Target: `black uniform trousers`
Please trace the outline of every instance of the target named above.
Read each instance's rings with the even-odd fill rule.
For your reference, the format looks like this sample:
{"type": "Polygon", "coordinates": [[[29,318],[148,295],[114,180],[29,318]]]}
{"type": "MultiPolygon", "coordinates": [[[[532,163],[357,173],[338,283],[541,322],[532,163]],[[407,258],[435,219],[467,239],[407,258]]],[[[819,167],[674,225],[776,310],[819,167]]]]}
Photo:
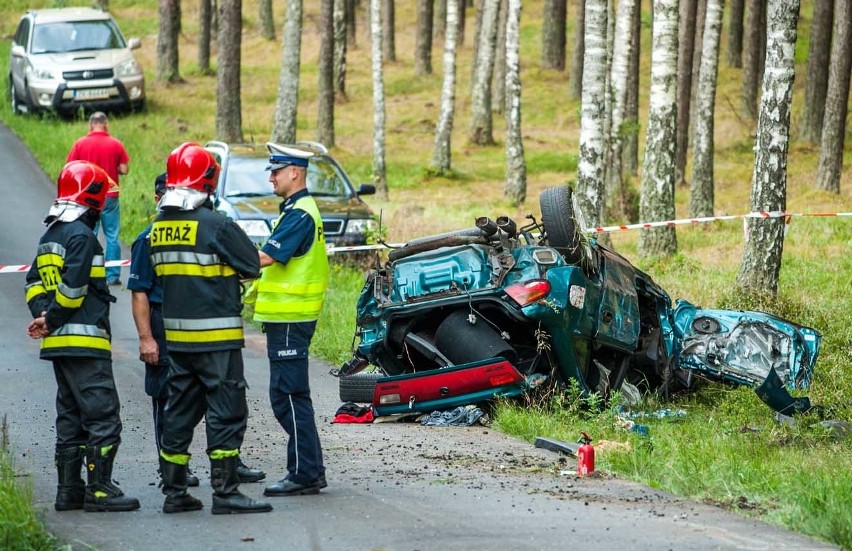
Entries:
{"type": "Polygon", "coordinates": [[[56,435],[58,447],[86,446],[99,448],[112,445],[119,444],[122,427],[119,413],[120,404],[113,376],[111,359],[73,357],[53,358],[54,372],[57,384],[56,405],[56,435]]]}
{"type": "Polygon", "coordinates": [[[157,449],[160,448],[163,429],[164,412],[168,396],[167,387],[167,379],[170,362],[166,347],[165,332],[162,315],[161,306],[156,303],[150,303],[150,323],[152,335],[157,342],[159,351],[159,360],[157,364],[145,364],[145,392],[152,398],[152,409],[157,449]]]}
{"type": "Polygon", "coordinates": [[[287,479],[302,485],[314,484],[325,472],[320,441],[315,422],[314,411],[310,394],[308,362],[308,349],[316,327],[316,321],[293,323],[263,323],[267,338],[267,347],[270,364],[270,401],[275,416],[289,437],[287,447],[287,479]]]}
{"type": "Polygon", "coordinates": [[[169,352],[171,362],[168,379],[168,398],[164,413],[161,447],[168,454],[187,454],[193,437],[194,428],[202,418],[206,418],[207,453],[217,450],[232,450],[241,448],[247,424],[246,385],[242,355],[240,349],[210,352],[169,352]]]}

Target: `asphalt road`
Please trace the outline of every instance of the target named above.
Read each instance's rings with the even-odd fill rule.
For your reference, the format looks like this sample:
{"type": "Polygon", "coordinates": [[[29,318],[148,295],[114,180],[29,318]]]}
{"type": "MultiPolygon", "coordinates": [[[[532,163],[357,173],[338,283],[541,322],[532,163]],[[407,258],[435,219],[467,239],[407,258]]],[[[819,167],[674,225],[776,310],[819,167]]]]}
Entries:
{"type": "MultiPolygon", "coordinates": [[[[821,542],[704,504],[683,500],[646,487],[605,476],[581,479],[559,473],[575,468],[573,463],[487,428],[431,428],[409,423],[334,425],[329,423],[339,405],[335,379],[327,374],[329,366],[312,359],[312,386],[330,485],[321,495],[271,499],[275,510],[268,514],[213,516],[203,429],[196,430],[192,463],[203,484],[192,492],[206,503],[203,511],[173,515],[161,513],[163,497],[156,485],[157,462],[149,400],[143,391],[143,371],[130,310],[129,292],[121,289],[112,312],[114,372],[122,403],[123,434],[114,476],[126,493],[140,498],[141,510],[127,513],[53,512],[56,477],[53,465],[55,383],[50,364],[38,359],[38,344],[24,334],[30,315],[24,303],[24,274],[0,274],[0,403],[0,415],[6,416],[17,469],[32,482],[35,506],[53,533],[76,549],[127,550],[174,549],[319,550],[562,550],[566,548],[653,550],[751,549],[755,550],[832,549],[821,542]]],[[[23,145],[0,122],[0,198],[0,265],[29,264],[43,229],[41,222],[55,194],[53,185],[23,145]]],[[[284,474],[285,437],[270,411],[267,394],[268,374],[263,335],[249,330],[244,352],[250,415],[243,456],[249,465],[262,467],[273,481],[284,474]]],[[[247,495],[261,497],[262,483],[242,486],[247,495]]]]}

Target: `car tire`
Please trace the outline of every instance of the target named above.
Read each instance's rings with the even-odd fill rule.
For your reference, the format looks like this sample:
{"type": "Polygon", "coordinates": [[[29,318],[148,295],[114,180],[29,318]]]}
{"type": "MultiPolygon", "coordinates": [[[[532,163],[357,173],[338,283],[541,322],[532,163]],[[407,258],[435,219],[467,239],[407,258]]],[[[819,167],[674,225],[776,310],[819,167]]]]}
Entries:
{"type": "Polygon", "coordinates": [[[580,236],[574,216],[572,197],[572,189],[567,186],[561,186],[544,189],[540,197],[540,206],[542,217],[542,225],[547,236],[548,244],[560,252],[569,264],[578,264],[583,257],[580,236]]]}
{"type": "Polygon", "coordinates": [[[20,115],[20,105],[17,93],[14,86],[14,81],[11,75],[9,75],[9,98],[11,103],[11,107],[13,115],[20,115]]]}
{"type": "Polygon", "coordinates": [[[345,402],[368,403],[372,403],[377,380],[384,376],[382,373],[372,372],[367,373],[359,373],[348,376],[343,376],[339,378],[339,396],[341,401],[345,402]]]}

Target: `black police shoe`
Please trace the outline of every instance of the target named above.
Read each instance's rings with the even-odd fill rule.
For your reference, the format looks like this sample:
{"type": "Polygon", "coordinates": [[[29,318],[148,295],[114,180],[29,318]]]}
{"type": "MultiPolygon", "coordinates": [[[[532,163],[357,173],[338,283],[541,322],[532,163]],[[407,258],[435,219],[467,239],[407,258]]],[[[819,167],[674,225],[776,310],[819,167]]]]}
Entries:
{"type": "Polygon", "coordinates": [[[318,480],[312,483],[306,485],[302,485],[287,479],[283,479],[266,487],[264,491],[264,495],[269,497],[280,496],[315,495],[319,493],[320,489],[320,481],[318,480]]]}

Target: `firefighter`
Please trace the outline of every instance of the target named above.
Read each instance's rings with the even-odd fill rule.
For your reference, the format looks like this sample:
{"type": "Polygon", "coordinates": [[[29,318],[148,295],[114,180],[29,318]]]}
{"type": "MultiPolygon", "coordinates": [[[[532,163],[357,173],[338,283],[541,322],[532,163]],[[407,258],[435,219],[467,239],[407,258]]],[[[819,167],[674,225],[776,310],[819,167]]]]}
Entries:
{"type": "Polygon", "coordinates": [[[268,170],[274,193],[283,199],[280,208],[281,213],[269,239],[259,252],[260,264],[264,267],[261,277],[256,283],[254,320],[262,322],[267,338],[267,349],[270,362],[270,399],[274,414],[288,436],[286,477],[264,489],[264,496],[314,495],[326,486],[325,470],[309,387],[308,352],[329,280],[329,271],[322,221],[317,205],[307,191],[306,180],[311,153],[270,143],[268,147],[270,154],[268,170]]]}
{"type": "Polygon", "coordinates": [[[121,439],[120,405],[112,370],[109,315],[110,303],[116,301],[107,288],[103,250],[93,232],[112,182],[106,172],[95,164],[84,161],[71,161],[61,170],[57,185],[57,198],[44,221],[48,228],[39,242],[36,257],[26,277],[26,301],[34,319],[26,329],[32,338],[41,340],[40,359],[52,361],[57,385],[55,462],[59,473],[55,509],[61,511],[80,509],[87,511],[127,511],[139,509],[139,501],[124,494],[111,478],[114,462],[121,439]],[[87,468],[87,484],[80,478],[84,454],[87,468]]]}
{"type": "Polygon", "coordinates": [[[159,213],[150,232],[151,260],[163,291],[162,313],[171,364],[167,380],[168,392],[160,451],[165,513],[174,513],[202,509],[202,502],[187,493],[187,467],[190,457],[188,452],[196,425],[205,417],[213,494],[213,514],[266,512],[273,510],[270,504],[252,499],[240,493],[237,467],[247,421],[246,386],[241,349],[244,345],[240,278],[255,278],[259,273],[257,250],[244,232],[231,220],[213,210],[211,196],[216,188],[220,167],[211,154],[196,143],[183,143],[167,159],[167,190],[159,204],[159,213]]]}

